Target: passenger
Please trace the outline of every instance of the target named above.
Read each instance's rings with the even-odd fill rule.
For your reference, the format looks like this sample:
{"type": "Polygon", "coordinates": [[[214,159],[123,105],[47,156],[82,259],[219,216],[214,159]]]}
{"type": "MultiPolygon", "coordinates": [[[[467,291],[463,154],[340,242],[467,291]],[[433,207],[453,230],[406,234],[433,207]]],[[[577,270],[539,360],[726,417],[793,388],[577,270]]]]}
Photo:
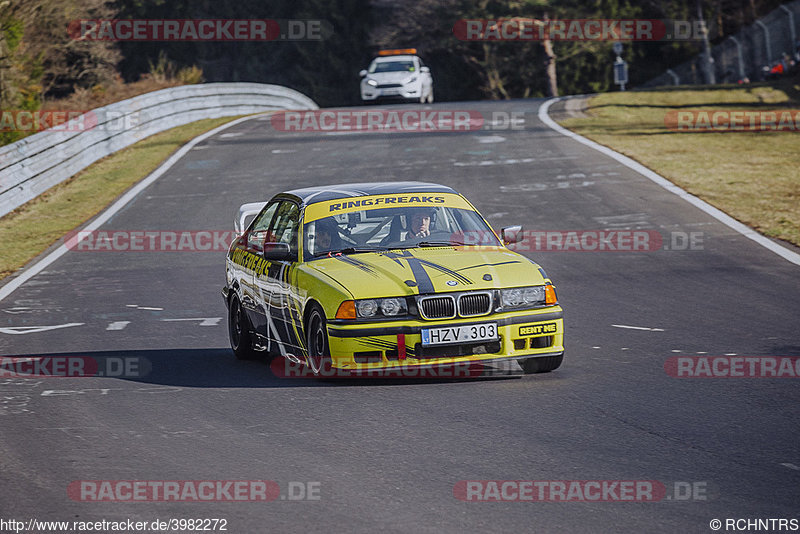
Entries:
{"type": "Polygon", "coordinates": [[[314,231],[314,255],[321,253],[341,249],[341,240],[339,236],[338,225],[333,218],[328,217],[315,222],[314,231]]]}

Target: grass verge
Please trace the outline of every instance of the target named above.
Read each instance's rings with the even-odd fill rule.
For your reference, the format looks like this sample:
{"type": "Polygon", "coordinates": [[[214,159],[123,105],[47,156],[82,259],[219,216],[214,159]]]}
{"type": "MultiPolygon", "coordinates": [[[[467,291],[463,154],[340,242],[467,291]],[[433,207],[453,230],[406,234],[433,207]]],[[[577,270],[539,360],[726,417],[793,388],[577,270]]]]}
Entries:
{"type": "Polygon", "coordinates": [[[775,110],[784,108],[796,110],[800,107],[800,77],[773,82],[741,86],[681,87],[658,90],[608,93],[593,97],[588,103],[587,118],[571,118],[559,121],[565,127],[634,159],[688,191],[765,235],[800,246],[800,128],[793,131],[676,132],[665,127],[665,115],[672,110],[775,110]]]}
{"type": "Polygon", "coordinates": [[[111,155],[93,164],[83,171],[13,211],[0,219],[0,279],[12,274],[44,251],[68,232],[79,227],[106,207],[127,190],[149,174],[182,145],[201,134],[238,117],[227,117],[218,119],[208,119],[181,126],[159,133],[111,155]]]}

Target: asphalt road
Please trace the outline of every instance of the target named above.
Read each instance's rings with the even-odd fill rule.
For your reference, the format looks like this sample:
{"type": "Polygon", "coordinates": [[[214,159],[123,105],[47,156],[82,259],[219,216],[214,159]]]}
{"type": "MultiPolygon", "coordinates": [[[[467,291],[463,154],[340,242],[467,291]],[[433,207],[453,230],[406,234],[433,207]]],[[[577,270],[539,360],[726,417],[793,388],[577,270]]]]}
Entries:
{"type": "Polygon", "coordinates": [[[81,521],[225,518],[230,532],[348,531],[371,532],[709,532],[712,518],[800,518],[800,382],[790,378],[677,379],[666,374],[664,363],[673,356],[800,356],[800,268],[769,252],[622,165],[547,128],[536,117],[539,99],[498,103],[436,104],[425,109],[525,113],[516,128],[467,132],[330,134],[276,132],[265,118],[246,121],[204,141],[106,225],[105,230],[229,230],[237,207],[294,187],[364,181],[417,180],[445,183],[466,195],[496,228],[516,223],[537,230],[651,230],[662,235],[667,248],[648,252],[529,251],[555,282],[565,313],[567,350],[563,367],[550,374],[474,380],[329,382],[276,378],[265,363],[235,361],[228,346],[223,299],[224,256],[223,252],[70,252],[0,303],[0,355],[91,356],[102,362],[139,361],[144,377],[0,379],[0,519],[81,521]],[[645,480],[662,482],[674,498],[651,502],[465,502],[454,497],[454,487],[463,480],[645,480]],[[283,496],[270,502],[85,502],[67,494],[71,483],[86,480],[268,480],[277,483],[283,496]],[[319,499],[290,500],[297,487],[310,488],[319,499]],[[696,487],[690,499],[671,492],[696,487]],[[680,249],[693,231],[694,247],[680,249]]]}

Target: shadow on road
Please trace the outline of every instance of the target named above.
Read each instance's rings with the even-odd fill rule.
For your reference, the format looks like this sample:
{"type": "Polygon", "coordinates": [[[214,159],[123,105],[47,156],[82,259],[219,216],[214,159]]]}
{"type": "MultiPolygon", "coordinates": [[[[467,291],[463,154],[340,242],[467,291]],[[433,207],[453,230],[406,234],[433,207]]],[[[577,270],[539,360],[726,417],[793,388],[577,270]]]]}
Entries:
{"type": "Polygon", "coordinates": [[[279,357],[272,360],[237,361],[228,348],[211,348],[207,349],[156,349],[72,352],[9,356],[0,357],[0,380],[21,378],[46,379],[112,378],[148,384],[205,388],[255,388],[357,386],[463,383],[519,378],[523,374],[517,368],[499,369],[488,365],[470,364],[457,370],[421,371],[408,369],[375,377],[327,377],[322,379],[311,377],[304,367],[298,372],[298,367],[279,357]]]}

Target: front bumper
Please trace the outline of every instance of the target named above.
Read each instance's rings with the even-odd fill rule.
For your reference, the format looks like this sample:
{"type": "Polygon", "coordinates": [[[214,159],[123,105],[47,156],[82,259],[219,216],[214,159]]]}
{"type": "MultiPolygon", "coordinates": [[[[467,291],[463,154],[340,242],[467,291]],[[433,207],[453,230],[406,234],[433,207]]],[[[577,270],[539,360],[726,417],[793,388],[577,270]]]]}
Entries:
{"type": "Polygon", "coordinates": [[[419,99],[422,95],[422,85],[411,85],[389,88],[380,88],[367,85],[366,87],[362,85],[361,90],[361,97],[362,101],[391,100],[404,100],[419,99]]]}
{"type": "Polygon", "coordinates": [[[327,324],[332,368],[352,371],[364,371],[374,369],[389,369],[399,367],[423,367],[452,365],[473,362],[484,362],[552,356],[564,353],[563,334],[563,310],[558,306],[536,309],[492,314],[475,318],[426,321],[417,320],[365,323],[356,323],[332,320],[327,324]],[[467,326],[483,323],[496,323],[499,339],[495,341],[467,342],[425,347],[422,343],[422,329],[455,326],[467,326]]]}

